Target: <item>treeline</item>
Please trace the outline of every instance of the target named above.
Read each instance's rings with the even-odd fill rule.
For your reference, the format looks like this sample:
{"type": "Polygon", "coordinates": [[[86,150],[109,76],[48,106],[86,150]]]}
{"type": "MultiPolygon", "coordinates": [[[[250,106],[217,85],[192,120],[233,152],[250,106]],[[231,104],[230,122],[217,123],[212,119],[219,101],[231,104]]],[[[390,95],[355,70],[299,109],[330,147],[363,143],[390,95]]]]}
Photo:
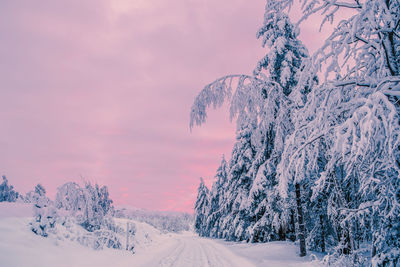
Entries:
{"type": "Polygon", "coordinates": [[[114,210],[114,217],[121,218],[126,218],[136,220],[134,221],[144,222],[165,233],[168,232],[172,232],[179,233],[179,232],[192,230],[193,220],[193,215],[187,213],[181,212],[170,212],[152,211],[139,209],[122,208],[114,210]]]}
{"type": "Polygon", "coordinates": [[[389,0],[345,1],[301,1],[302,17],[293,25],[288,14],[295,0],[267,0],[264,22],[257,35],[268,52],[258,63],[252,75],[227,75],[206,86],[197,97],[191,110],[191,127],[205,123],[207,107],[219,107],[227,100],[230,104],[231,118],[236,118],[237,129],[236,140],[229,163],[223,158],[210,192],[201,179],[195,209],[195,229],[199,235],[236,241],[263,242],[278,240],[299,241],[301,257],[307,254],[306,249],[328,253],[324,263],[340,266],[396,266],[400,264],[400,28],[400,1],[389,0]],[[312,56],[298,38],[302,21],[319,13],[323,23],[332,22],[342,9],[352,10],[352,14],[338,22],[322,47],[312,56]]]}

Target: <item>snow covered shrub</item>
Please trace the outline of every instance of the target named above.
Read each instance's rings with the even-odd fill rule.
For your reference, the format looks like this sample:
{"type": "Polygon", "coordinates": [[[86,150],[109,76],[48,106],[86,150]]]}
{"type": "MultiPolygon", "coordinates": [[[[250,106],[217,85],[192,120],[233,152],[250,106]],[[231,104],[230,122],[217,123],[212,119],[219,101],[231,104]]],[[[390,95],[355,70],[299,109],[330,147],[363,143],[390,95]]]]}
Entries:
{"type": "Polygon", "coordinates": [[[106,248],[118,249],[122,249],[122,244],[121,239],[118,235],[123,236],[124,232],[122,228],[115,226],[114,222],[111,230],[106,228],[91,231],[93,232],[84,231],[79,234],[76,240],[81,244],[85,246],[91,247],[92,249],[99,250],[106,248]]]}
{"type": "Polygon", "coordinates": [[[6,176],[2,176],[3,181],[0,185],[0,202],[6,201],[7,202],[14,202],[18,199],[19,195],[19,193],[15,191],[14,192],[13,186],[8,184],[8,180],[7,180],[6,176]]]}
{"type": "Polygon", "coordinates": [[[35,188],[35,192],[31,195],[32,199],[32,203],[34,204],[34,219],[31,223],[31,230],[36,234],[45,237],[47,237],[50,229],[54,228],[56,222],[57,214],[55,209],[52,205],[51,201],[46,197],[46,191],[42,185],[38,184],[35,188]]]}
{"type": "Polygon", "coordinates": [[[107,186],[99,187],[97,184],[93,186],[88,182],[84,187],[80,187],[77,183],[69,182],[59,187],[56,196],[55,204],[60,214],[65,215],[59,218],[59,226],[57,227],[58,237],[62,239],[68,239],[72,241],[76,241],[82,245],[89,247],[96,250],[100,250],[106,248],[119,249],[123,249],[123,244],[126,244],[126,249],[133,252],[134,244],[135,226],[131,224],[125,229],[120,225],[116,224],[111,216],[112,212],[112,201],[109,197],[107,186]]]}
{"type": "Polygon", "coordinates": [[[89,231],[92,231],[100,229],[103,222],[104,217],[108,212],[110,210],[112,201],[109,197],[108,188],[104,186],[100,188],[97,184],[93,187],[90,183],[86,183],[85,187],[83,190],[85,201],[85,205],[83,213],[83,217],[81,217],[82,221],[83,219],[82,226],[89,231]]]}
{"type": "Polygon", "coordinates": [[[69,182],[58,188],[55,204],[57,208],[66,211],[68,215],[76,218],[77,223],[81,224],[85,229],[91,232],[100,229],[105,217],[111,209],[111,205],[112,201],[109,197],[108,189],[106,186],[100,187],[98,185],[92,186],[89,182],[85,184],[85,187],[80,187],[77,183],[69,182]]]}
{"type": "Polygon", "coordinates": [[[126,227],[122,222],[116,223],[113,218],[109,217],[104,218],[101,228],[90,232],[77,222],[76,218],[72,217],[59,217],[56,228],[55,234],[57,239],[62,240],[64,239],[77,242],[82,245],[97,250],[101,250],[106,248],[117,249],[121,250],[125,249],[134,253],[134,245],[136,229],[135,224],[127,222],[126,227]]]}
{"type": "Polygon", "coordinates": [[[95,237],[95,249],[101,249],[105,247],[109,248],[118,249],[122,249],[122,245],[115,233],[109,230],[98,230],[94,232],[93,233],[95,237]]]}
{"type": "Polygon", "coordinates": [[[72,182],[68,182],[60,187],[58,189],[55,200],[55,205],[57,209],[63,209],[70,212],[70,214],[75,216],[83,211],[85,206],[85,199],[83,191],[81,187],[76,183],[72,182]]]}
{"type": "Polygon", "coordinates": [[[134,253],[134,238],[136,231],[136,225],[133,223],[131,223],[127,222],[126,231],[126,250],[130,251],[134,253]]]}

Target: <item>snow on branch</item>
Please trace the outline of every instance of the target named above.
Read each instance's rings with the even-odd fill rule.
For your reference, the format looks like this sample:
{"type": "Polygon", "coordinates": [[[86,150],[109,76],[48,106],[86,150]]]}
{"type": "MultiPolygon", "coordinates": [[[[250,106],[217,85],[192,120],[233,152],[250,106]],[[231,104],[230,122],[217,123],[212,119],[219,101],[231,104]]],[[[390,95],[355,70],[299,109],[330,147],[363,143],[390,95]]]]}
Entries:
{"type": "Polygon", "coordinates": [[[248,75],[240,75],[228,75],[220,78],[205,86],[203,90],[199,93],[194,102],[191,109],[190,120],[190,127],[191,131],[194,126],[203,124],[207,118],[207,110],[211,105],[214,109],[222,106],[225,101],[231,100],[230,115],[231,121],[235,116],[235,115],[247,108],[253,109],[254,100],[252,100],[254,96],[261,93],[261,91],[255,88],[267,88],[279,86],[279,84],[273,81],[248,75]],[[235,84],[236,86],[235,90],[232,89],[235,84]]]}

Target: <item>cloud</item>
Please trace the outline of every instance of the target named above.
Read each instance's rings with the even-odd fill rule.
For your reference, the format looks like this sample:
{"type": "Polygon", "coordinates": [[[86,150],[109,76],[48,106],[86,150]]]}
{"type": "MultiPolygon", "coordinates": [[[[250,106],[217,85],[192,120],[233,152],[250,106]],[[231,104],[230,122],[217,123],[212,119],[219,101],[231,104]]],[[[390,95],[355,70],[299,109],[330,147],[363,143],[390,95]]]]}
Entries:
{"type": "Polygon", "coordinates": [[[2,41],[0,69],[0,119],[2,126],[0,133],[0,172],[6,174],[18,190],[25,192],[41,181],[53,197],[58,186],[70,180],[81,181],[80,177],[108,185],[115,204],[125,204],[152,209],[169,209],[191,211],[200,175],[210,184],[223,153],[229,156],[234,140],[234,126],[229,122],[226,109],[211,111],[208,123],[190,133],[188,125],[190,108],[195,96],[204,85],[223,75],[233,73],[250,73],[264,52],[254,35],[263,20],[264,0],[249,1],[241,0],[220,1],[204,0],[100,0],[58,1],[44,0],[39,2],[6,0],[0,3],[0,37],[2,41]]]}
{"type": "Polygon", "coordinates": [[[156,0],[136,1],[114,0],[56,2],[48,0],[38,2],[9,0],[0,3],[0,37],[2,41],[0,73],[2,73],[0,97],[2,101],[0,116],[2,127],[0,134],[1,172],[9,176],[11,182],[22,192],[30,191],[38,181],[43,183],[51,195],[55,194],[56,187],[69,180],[81,181],[81,177],[108,185],[115,202],[153,209],[191,210],[199,176],[212,177],[219,163],[221,154],[230,152],[234,138],[234,126],[228,122],[226,110],[213,112],[209,123],[190,134],[188,124],[190,106],[195,96],[204,85],[222,74],[250,72],[262,50],[254,36],[263,14],[264,1],[218,1],[182,0],[166,1],[156,0]]]}

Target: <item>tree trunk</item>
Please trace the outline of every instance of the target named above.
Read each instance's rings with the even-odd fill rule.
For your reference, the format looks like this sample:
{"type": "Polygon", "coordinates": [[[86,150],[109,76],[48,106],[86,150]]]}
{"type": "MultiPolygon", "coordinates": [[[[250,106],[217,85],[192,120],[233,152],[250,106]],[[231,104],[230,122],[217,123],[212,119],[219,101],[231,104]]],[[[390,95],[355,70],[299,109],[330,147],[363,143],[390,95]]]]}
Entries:
{"type": "Polygon", "coordinates": [[[318,201],[318,210],[320,213],[319,217],[320,221],[321,234],[320,239],[321,237],[321,251],[324,253],[326,251],[325,236],[325,223],[324,225],[325,220],[325,216],[323,212],[322,204],[322,200],[320,198],[318,201]]]}
{"type": "Polygon", "coordinates": [[[295,215],[295,210],[291,209],[290,219],[291,229],[290,234],[290,238],[292,242],[295,242],[296,238],[296,227],[295,222],[296,224],[295,215]]]}
{"type": "Polygon", "coordinates": [[[300,242],[300,257],[306,256],[305,234],[305,229],[303,211],[301,199],[301,188],[299,183],[296,183],[295,187],[296,189],[297,212],[298,214],[298,225],[299,227],[298,238],[300,242]]]}
{"type": "Polygon", "coordinates": [[[325,233],[324,220],[323,215],[320,215],[320,219],[321,235],[321,251],[324,253],[326,249],[325,244],[325,233]]]}
{"type": "Polygon", "coordinates": [[[129,222],[127,222],[126,227],[126,250],[129,250],[129,230],[130,232],[129,222]]]}

